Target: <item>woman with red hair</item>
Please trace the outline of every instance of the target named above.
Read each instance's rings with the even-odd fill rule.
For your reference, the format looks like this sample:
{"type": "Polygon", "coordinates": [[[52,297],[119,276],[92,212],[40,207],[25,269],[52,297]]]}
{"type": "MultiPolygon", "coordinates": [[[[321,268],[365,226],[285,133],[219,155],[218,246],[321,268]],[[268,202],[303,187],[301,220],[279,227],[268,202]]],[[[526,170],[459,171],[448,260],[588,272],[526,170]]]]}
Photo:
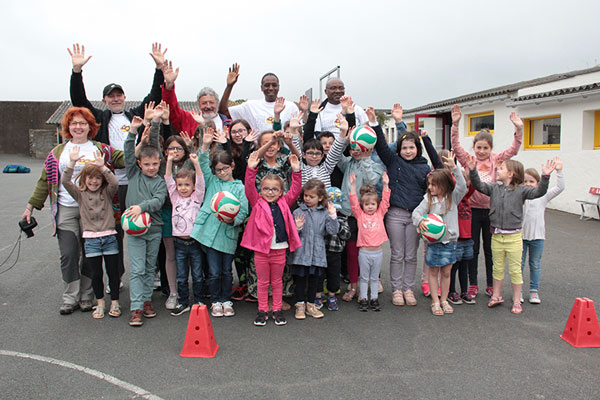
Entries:
{"type": "Polygon", "coordinates": [[[88,311],[92,309],[93,294],[91,286],[91,272],[86,270],[83,256],[80,261],[81,247],[81,233],[79,219],[79,208],[77,203],[61,183],[61,176],[70,158],[69,154],[73,146],[79,146],[83,158],[75,164],[73,178],[74,184],[86,162],[94,161],[94,152],[98,150],[103,152],[106,164],[109,169],[118,168],[124,168],[124,160],[122,151],[115,150],[110,146],[91,140],[97,134],[99,127],[93,115],[87,108],[79,107],[72,107],[65,114],[61,122],[61,135],[65,141],[52,149],[44,162],[44,168],[23,214],[22,218],[29,222],[34,208],[39,210],[43,208],[46,199],[49,195],[54,233],[58,238],[61,263],[61,270],[65,287],[59,312],[64,315],[70,314],[79,307],[83,311],[88,311]]]}

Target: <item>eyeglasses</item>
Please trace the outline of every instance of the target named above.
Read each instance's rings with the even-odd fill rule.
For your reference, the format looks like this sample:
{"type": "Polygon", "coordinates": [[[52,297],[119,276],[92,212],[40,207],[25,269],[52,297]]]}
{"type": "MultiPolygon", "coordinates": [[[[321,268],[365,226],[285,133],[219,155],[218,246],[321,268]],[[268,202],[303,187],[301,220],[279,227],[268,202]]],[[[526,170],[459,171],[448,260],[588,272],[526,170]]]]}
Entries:
{"type": "Polygon", "coordinates": [[[184,148],[180,146],[171,146],[167,147],[167,150],[171,150],[182,151],[184,150],[184,148]]]}
{"type": "Polygon", "coordinates": [[[70,126],[85,126],[89,125],[88,122],[84,121],[71,121],[70,124],[70,126]]]}
{"type": "Polygon", "coordinates": [[[224,172],[230,168],[231,168],[230,166],[226,166],[221,168],[216,168],[214,169],[216,174],[224,172]]]}
{"type": "Polygon", "coordinates": [[[322,155],[322,152],[316,151],[318,152],[310,151],[309,152],[305,152],[306,155],[312,157],[318,157],[322,155]]]}
{"type": "Polygon", "coordinates": [[[239,135],[241,136],[246,132],[248,131],[245,129],[241,129],[237,130],[231,130],[231,134],[234,135],[239,135]]]}
{"type": "Polygon", "coordinates": [[[275,187],[262,187],[261,190],[261,192],[269,193],[274,194],[279,193],[281,190],[281,188],[275,187]]]}

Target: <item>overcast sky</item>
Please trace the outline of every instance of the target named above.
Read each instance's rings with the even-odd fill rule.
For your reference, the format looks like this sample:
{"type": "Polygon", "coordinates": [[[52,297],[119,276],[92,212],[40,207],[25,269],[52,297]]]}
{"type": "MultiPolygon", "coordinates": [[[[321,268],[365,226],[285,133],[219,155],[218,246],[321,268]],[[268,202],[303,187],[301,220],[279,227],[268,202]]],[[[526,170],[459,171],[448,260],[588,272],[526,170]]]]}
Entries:
{"type": "Polygon", "coordinates": [[[262,98],[258,85],[264,72],[274,72],[280,77],[280,95],[294,101],[309,87],[317,97],[319,77],[339,64],[347,92],[359,104],[388,109],[396,100],[408,108],[484,89],[561,72],[592,67],[600,62],[600,1],[594,1],[402,1],[308,0],[293,2],[282,0],[192,2],[174,1],[33,1],[3,1],[0,48],[4,58],[0,64],[3,81],[0,100],[68,100],[71,62],[66,49],[74,42],[86,44],[86,53],[93,56],[84,69],[84,81],[89,99],[100,100],[102,88],[109,82],[122,84],[129,100],[141,99],[150,89],[155,65],[149,55],[152,42],[158,41],[168,48],[167,56],[181,69],[175,89],[180,100],[194,100],[200,88],[209,86],[222,93],[228,68],[234,61],[241,64],[241,76],[230,98],[262,98]]]}

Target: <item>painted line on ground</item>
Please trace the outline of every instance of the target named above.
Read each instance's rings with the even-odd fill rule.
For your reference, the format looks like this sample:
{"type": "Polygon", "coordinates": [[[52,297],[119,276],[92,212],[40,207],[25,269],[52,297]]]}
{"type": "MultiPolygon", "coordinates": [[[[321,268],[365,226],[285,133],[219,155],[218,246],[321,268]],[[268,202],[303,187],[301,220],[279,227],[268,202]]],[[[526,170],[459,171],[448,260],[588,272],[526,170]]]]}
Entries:
{"type": "MultiPolygon", "coordinates": [[[[11,244],[0,248],[0,252],[1,252],[9,248],[11,248],[16,244],[14,243],[11,244]]],[[[52,225],[51,223],[37,229],[36,232],[38,232],[52,225]]],[[[21,240],[26,239],[28,238],[24,237],[21,236],[18,240],[23,241],[21,240]]]]}
{"type": "Polygon", "coordinates": [[[150,400],[163,400],[161,397],[154,395],[140,387],[121,380],[115,377],[96,370],[75,364],[65,361],[43,356],[0,349],[0,355],[10,356],[39,361],[79,371],[110,383],[123,389],[129,391],[142,398],[150,400]]]}

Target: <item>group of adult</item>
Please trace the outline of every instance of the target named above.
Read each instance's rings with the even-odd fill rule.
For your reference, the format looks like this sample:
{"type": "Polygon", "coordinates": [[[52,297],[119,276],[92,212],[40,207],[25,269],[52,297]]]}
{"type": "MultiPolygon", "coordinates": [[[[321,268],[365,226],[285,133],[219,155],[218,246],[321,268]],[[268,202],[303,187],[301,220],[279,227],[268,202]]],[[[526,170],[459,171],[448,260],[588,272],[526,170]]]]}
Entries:
{"type": "MultiPolygon", "coordinates": [[[[135,107],[125,109],[126,94],[122,86],[115,83],[106,84],[102,92],[102,102],[106,108],[98,109],[88,100],[83,82],[83,68],[92,56],[86,56],[84,45],[75,44],[68,50],[72,61],[72,72],[70,82],[70,96],[73,107],[66,112],[61,122],[61,135],[64,141],[53,148],[47,157],[40,177],[22,215],[22,219],[30,220],[34,209],[41,210],[49,196],[54,234],[57,238],[60,254],[60,265],[64,286],[60,314],[70,314],[79,307],[83,312],[92,310],[94,297],[91,285],[91,274],[82,255],[81,234],[78,205],[61,183],[61,178],[69,158],[68,151],[64,151],[67,143],[78,145],[84,158],[94,160],[93,151],[100,150],[104,153],[107,166],[114,171],[119,183],[118,195],[114,202],[116,219],[126,209],[125,204],[128,182],[124,169],[123,148],[132,119],[136,116],[143,117],[145,108],[151,102],[157,104],[163,100],[170,105],[170,122],[174,131],[192,134],[212,120],[217,130],[226,130],[234,120],[242,119],[248,122],[250,129],[259,132],[273,129],[274,108],[277,101],[285,103],[280,115],[282,124],[297,113],[308,114],[309,100],[303,95],[297,104],[279,97],[280,84],[279,79],[273,72],[265,73],[259,84],[264,98],[247,101],[237,105],[229,106],[229,99],[240,74],[240,66],[234,63],[227,73],[226,86],[220,99],[216,91],[209,87],[201,88],[196,99],[200,113],[187,112],[178,107],[175,91],[175,82],[179,72],[165,56],[166,50],[158,43],[154,43],[150,54],[155,64],[152,85],[149,94],[135,107]]],[[[329,131],[335,134],[339,133],[337,115],[342,112],[341,98],[345,95],[344,82],[338,78],[331,78],[325,86],[326,99],[321,104],[315,131],[329,131]]],[[[123,249],[123,230],[117,225],[120,258],[119,273],[124,274],[123,249]]],[[[368,122],[366,111],[355,105],[356,125],[368,122]]],[[[74,177],[79,172],[76,167],[74,177]]]]}

